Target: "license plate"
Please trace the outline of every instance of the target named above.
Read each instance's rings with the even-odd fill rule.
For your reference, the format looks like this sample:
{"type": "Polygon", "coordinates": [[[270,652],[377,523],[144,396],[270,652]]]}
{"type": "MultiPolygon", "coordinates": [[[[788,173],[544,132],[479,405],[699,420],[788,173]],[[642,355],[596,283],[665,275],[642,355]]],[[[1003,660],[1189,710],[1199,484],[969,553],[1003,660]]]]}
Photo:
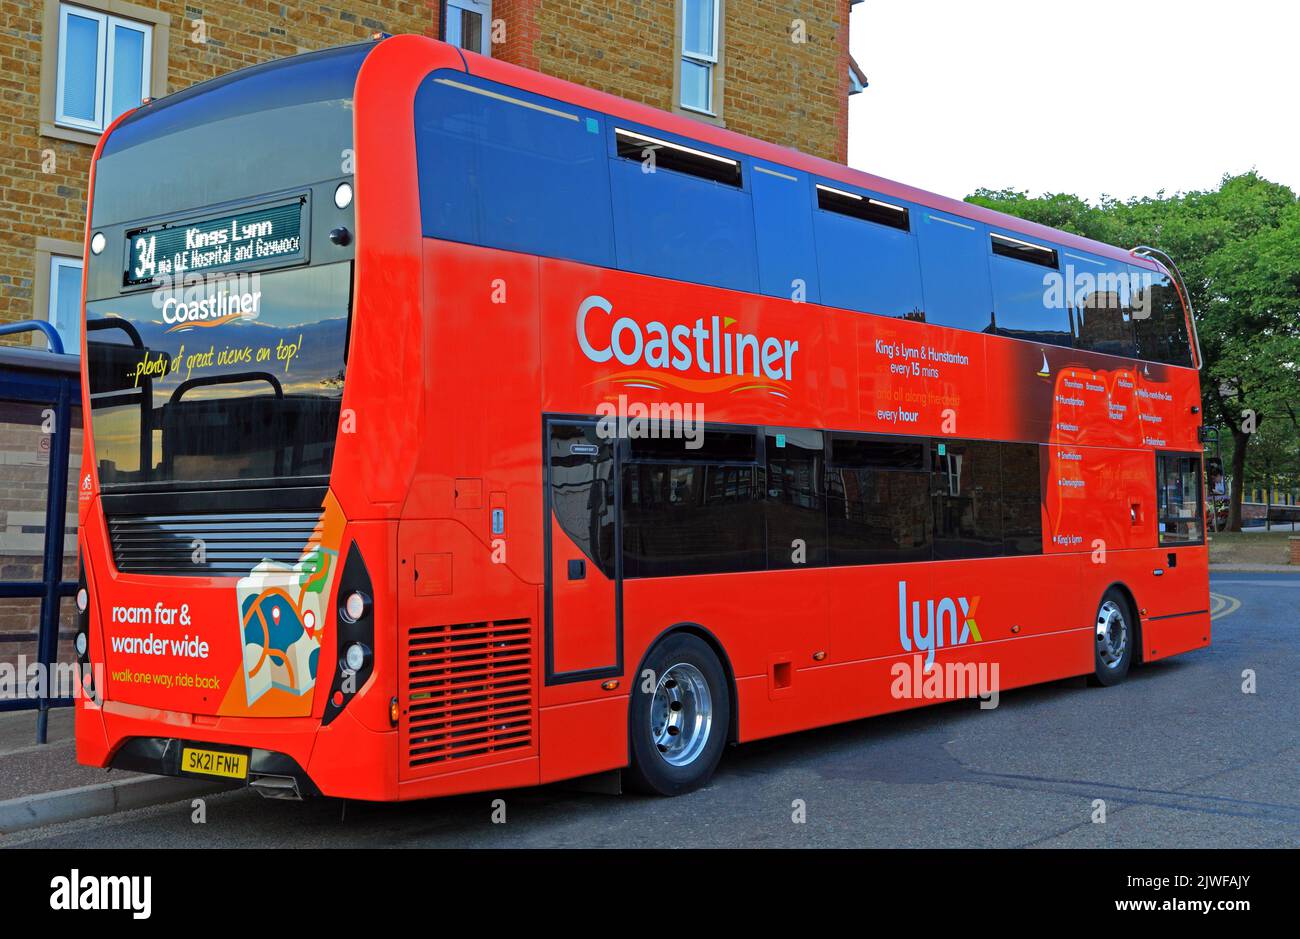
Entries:
{"type": "Polygon", "coordinates": [[[248,770],[248,758],[246,754],[190,748],[182,748],[181,768],[183,772],[237,779],[246,779],[248,770]]]}

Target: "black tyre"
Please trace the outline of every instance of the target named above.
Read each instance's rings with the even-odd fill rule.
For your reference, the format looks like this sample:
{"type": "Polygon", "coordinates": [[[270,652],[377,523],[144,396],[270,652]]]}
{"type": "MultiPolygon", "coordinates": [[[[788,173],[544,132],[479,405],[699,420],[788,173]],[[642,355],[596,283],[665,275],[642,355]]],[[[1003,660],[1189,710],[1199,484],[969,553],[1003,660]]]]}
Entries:
{"type": "Polygon", "coordinates": [[[631,753],[629,784],[643,792],[667,796],[681,795],[707,784],[719,762],[728,734],[731,700],[724,670],[709,645],[694,635],[676,632],[660,641],[647,657],[640,673],[633,677],[635,684],[629,710],[629,734],[631,753]]]}
{"type": "Polygon", "coordinates": [[[1131,666],[1137,639],[1136,616],[1126,597],[1119,589],[1112,587],[1106,591],[1099,605],[1094,626],[1095,673],[1092,682],[1104,686],[1112,686],[1124,680],[1131,666]]]}

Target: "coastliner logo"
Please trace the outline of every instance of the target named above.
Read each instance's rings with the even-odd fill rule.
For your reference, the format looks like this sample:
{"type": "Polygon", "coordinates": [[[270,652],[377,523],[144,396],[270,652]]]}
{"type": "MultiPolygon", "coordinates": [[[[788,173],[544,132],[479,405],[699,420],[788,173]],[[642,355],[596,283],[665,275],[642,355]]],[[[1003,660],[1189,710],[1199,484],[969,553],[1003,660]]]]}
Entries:
{"type": "Polygon", "coordinates": [[[626,315],[614,319],[607,334],[601,321],[599,345],[594,344],[588,330],[588,318],[594,309],[612,318],[614,306],[604,297],[593,295],[582,300],[576,314],[576,338],[585,356],[593,362],[602,363],[615,359],[624,366],[647,366],[651,369],[686,373],[694,367],[705,374],[771,382],[787,382],[792,378],[794,357],[799,348],[799,341],[772,337],[763,337],[728,329],[737,321],[732,317],[713,316],[696,318],[693,325],[679,324],[670,326],[656,319],[644,324],[626,315]]]}
{"type": "Polygon", "coordinates": [[[242,275],[217,275],[206,279],[196,275],[177,280],[176,284],[164,283],[153,292],[152,304],[161,311],[163,322],[170,327],[166,332],[178,332],[200,327],[212,327],[239,320],[251,321],[259,318],[261,294],[258,274],[242,275]]]}
{"type": "Polygon", "coordinates": [[[983,641],[974,617],[981,597],[968,598],[961,596],[955,598],[944,597],[936,603],[933,599],[926,601],[926,630],[922,631],[919,600],[912,601],[909,636],[907,581],[899,581],[898,586],[900,644],[905,652],[912,652],[914,647],[918,653],[925,653],[925,666],[927,670],[933,663],[936,649],[944,646],[946,636],[949,646],[983,641]]]}

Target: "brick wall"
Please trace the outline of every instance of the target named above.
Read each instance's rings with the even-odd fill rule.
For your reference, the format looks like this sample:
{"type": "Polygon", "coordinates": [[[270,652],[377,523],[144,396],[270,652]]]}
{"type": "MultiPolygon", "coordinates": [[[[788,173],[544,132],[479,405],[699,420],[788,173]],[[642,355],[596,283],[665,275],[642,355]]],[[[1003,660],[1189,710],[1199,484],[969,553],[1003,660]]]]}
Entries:
{"type": "Polygon", "coordinates": [[[791,0],[787,2],[758,1],[726,4],[725,38],[726,44],[724,118],[728,128],[833,160],[843,160],[847,131],[848,62],[847,55],[848,4],[839,0],[791,0]],[[802,20],[806,30],[806,42],[795,43],[792,38],[793,20],[802,20]]]}

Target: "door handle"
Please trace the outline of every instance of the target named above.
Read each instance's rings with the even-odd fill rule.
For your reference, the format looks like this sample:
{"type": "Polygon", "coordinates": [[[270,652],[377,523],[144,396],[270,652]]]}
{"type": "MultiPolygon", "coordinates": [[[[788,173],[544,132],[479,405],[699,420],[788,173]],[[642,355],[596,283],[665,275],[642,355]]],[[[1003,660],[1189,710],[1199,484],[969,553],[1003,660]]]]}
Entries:
{"type": "Polygon", "coordinates": [[[1153,570],[1153,575],[1158,577],[1163,575],[1165,573],[1164,569],[1157,568],[1153,570]]]}
{"type": "Polygon", "coordinates": [[[586,568],[585,560],[581,559],[567,561],[567,572],[569,580],[585,580],[586,568]]]}

